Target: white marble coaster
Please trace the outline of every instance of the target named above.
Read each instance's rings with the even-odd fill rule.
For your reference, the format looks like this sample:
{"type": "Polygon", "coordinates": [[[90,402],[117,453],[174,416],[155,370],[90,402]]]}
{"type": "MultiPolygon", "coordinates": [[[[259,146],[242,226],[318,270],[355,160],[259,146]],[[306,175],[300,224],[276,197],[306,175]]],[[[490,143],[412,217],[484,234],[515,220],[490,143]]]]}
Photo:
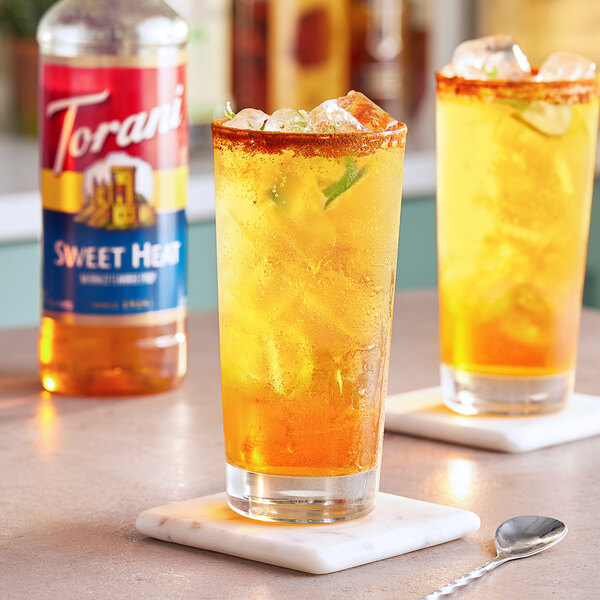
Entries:
{"type": "Polygon", "coordinates": [[[600,434],[600,397],[575,393],[567,407],[558,413],[535,416],[462,416],[451,411],[443,405],[440,387],[433,387],[389,396],[386,405],[386,431],[406,434],[470,446],[510,453],[519,453],[585,438],[600,434]]]}
{"type": "Polygon", "coordinates": [[[314,525],[275,524],[257,521],[238,515],[227,506],[225,492],[213,495],[146,510],[137,517],[136,528],[143,534],[163,540],[205,549],[315,574],[330,573],[402,554],[457,539],[477,530],[480,524],[479,516],[471,512],[384,493],[380,493],[374,511],[358,519],[332,524],[314,525]]]}

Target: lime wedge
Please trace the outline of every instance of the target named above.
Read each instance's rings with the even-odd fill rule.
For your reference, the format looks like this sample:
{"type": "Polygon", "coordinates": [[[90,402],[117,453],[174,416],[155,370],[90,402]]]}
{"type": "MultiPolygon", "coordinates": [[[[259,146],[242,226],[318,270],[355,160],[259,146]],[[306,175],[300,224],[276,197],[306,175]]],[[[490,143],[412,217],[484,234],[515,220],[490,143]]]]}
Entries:
{"type": "Polygon", "coordinates": [[[515,108],[515,112],[514,116],[541,133],[550,136],[561,136],[567,132],[570,126],[572,119],[572,108],[568,105],[558,105],[549,103],[542,101],[533,101],[520,108],[515,108]]]}

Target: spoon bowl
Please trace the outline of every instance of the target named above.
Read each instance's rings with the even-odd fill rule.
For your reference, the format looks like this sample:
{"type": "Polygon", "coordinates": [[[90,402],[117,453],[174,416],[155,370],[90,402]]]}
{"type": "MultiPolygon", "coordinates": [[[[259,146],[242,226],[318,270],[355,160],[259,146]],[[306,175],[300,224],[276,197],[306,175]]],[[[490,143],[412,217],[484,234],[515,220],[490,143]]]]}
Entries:
{"type": "Polygon", "coordinates": [[[456,591],[500,565],[511,560],[527,557],[540,552],[556,544],[564,538],[567,533],[567,526],[562,522],[554,518],[535,516],[518,516],[510,519],[501,524],[496,531],[494,540],[497,556],[484,565],[460,577],[454,581],[425,596],[422,600],[437,600],[456,591]]]}
{"type": "Polygon", "coordinates": [[[495,546],[498,554],[513,558],[523,558],[537,553],[556,544],[564,538],[568,530],[564,523],[554,518],[535,516],[519,516],[510,519],[501,524],[498,528],[495,535],[495,546]]]}

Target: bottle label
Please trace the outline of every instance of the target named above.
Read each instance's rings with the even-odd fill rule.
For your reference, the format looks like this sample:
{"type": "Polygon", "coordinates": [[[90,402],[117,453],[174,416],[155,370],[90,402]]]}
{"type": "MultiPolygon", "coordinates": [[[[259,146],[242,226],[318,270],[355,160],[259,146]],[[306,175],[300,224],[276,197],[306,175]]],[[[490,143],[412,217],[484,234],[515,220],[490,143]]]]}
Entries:
{"type": "Polygon", "coordinates": [[[185,112],[185,68],[183,64],[166,67],[90,67],[46,62],[42,65],[41,142],[41,185],[43,209],[43,305],[45,313],[92,315],[137,315],[180,308],[186,305],[186,212],[188,136],[185,112]]]}

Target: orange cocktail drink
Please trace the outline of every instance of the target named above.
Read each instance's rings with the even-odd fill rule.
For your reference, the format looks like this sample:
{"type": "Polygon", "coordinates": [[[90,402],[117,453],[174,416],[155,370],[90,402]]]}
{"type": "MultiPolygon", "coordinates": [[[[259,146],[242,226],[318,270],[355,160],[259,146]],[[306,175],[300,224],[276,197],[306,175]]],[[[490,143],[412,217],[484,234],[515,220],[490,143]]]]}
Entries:
{"type": "Polygon", "coordinates": [[[479,81],[441,75],[437,75],[438,237],[442,378],[446,404],[463,413],[487,412],[511,414],[553,411],[567,403],[573,382],[590,214],[598,120],[598,82],[595,78],[576,81],[539,81],[532,77],[519,81],[479,81]]]}
{"type": "Polygon", "coordinates": [[[244,512],[269,520],[323,521],[357,517],[372,508],[377,487],[382,438],[400,214],[401,182],[406,128],[400,124],[384,132],[316,133],[292,133],[234,129],[215,123],[214,131],[220,339],[224,428],[230,500],[238,484],[255,492],[246,495],[244,512]],[[355,495],[357,485],[367,486],[356,496],[346,496],[349,485],[355,495]]]}

